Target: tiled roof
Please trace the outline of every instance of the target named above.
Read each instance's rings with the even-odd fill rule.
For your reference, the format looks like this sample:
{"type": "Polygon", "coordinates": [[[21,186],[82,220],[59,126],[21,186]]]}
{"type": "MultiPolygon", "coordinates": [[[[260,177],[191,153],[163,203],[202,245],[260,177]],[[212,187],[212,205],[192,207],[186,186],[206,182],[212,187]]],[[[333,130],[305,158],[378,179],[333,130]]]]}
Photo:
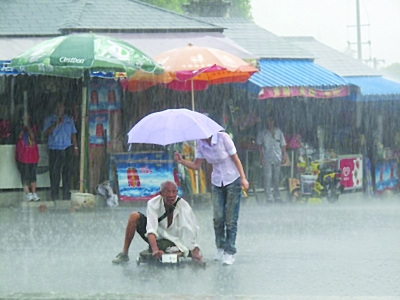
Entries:
{"type": "Polygon", "coordinates": [[[58,35],[65,31],[103,31],[119,31],[142,32],[150,31],[154,32],[171,31],[207,31],[222,32],[223,28],[202,21],[153,6],[139,1],[129,0],[11,0],[0,0],[0,9],[2,13],[0,20],[0,36],[23,36],[58,35]]]}
{"type": "Polygon", "coordinates": [[[200,19],[225,28],[224,34],[249,51],[261,58],[274,58],[297,59],[314,59],[313,55],[309,52],[266,30],[247,18],[210,18],[201,18],[200,19]]]}
{"type": "Polygon", "coordinates": [[[59,30],[62,26],[63,21],[68,14],[72,11],[74,5],[78,6],[83,1],[77,1],[73,3],[69,0],[59,0],[55,1],[39,0],[15,0],[11,1],[7,0],[0,0],[0,8],[1,12],[0,23],[0,35],[55,35],[60,34],[59,30]]]}
{"type": "Polygon", "coordinates": [[[217,26],[203,22],[187,16],[182,15],[154,6],[139,1],[119,0],[91,0],[86,2],[83,10],[76,24],[73,24],[72,28],[78,29],[82,28],[101,29],[105,28],[109,30],[117,29],[134,29],[135,31],[148,30],[162,30],[169,31],[178,30],[182,31],[202,30],[213,30],[223,31],[217,26]]]}
{"type": "Polygon", "coordinates": [[[317,41],[314,37],[284,37],[287,41],[300,47],[313,54],[315,58],[315,63],[316,63],[342,76],[367,76],[380,75],[380,73],[374,69],[361,62],[322,43],[317,41]]]}

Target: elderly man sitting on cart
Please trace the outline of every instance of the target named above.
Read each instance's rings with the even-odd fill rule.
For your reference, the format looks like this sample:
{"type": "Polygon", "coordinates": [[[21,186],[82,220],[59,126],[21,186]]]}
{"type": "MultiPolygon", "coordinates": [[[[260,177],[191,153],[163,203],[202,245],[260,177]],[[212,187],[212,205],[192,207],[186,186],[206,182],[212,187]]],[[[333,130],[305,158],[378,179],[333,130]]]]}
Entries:
{"type": "Polygon", "coordinates": [[[196,261],[202,261],[202,256],[198,245],[199,229],[197,220],[188,202],[177,196],[178,192],[177,185],[171,181],[166,181],[161,184],[159,195],[151,199],[147,203],[147,217],[143,214],[139,212],[131,212],[126,229],[123,250],[112,262],[116,264],[127,262],[129,261],[128,251],[131,243],[136,231],[149,244],[149,248],[154,259],[159,259],[169,247],[177,247],[184,257],[190,257],[196,261]]]}

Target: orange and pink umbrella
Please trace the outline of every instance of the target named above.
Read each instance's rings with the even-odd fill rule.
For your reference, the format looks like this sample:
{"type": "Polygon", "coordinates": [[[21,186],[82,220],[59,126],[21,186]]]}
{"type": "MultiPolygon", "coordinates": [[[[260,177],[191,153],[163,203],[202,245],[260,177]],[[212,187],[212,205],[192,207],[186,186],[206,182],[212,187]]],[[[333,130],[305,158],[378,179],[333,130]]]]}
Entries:
{"type": "Polygon", "coordinates": [[[192,110],[194,110],[194,91],[205,90],[211,85],[240,82],[246,82],[258,69],[240,58],[225,51],[209,47],[200,47],[189,44],[188,46],[172,49],[164,52],[154,57],[154,60],[161,64],[165,72],[159,75],[149,74],[143,71],[137,72],[129,79],[128,88],[131,91],[137,91],[146,89],[157,84],[161,84],[170,89],[181,91],[191,91],[192,95],[192,110]]]}

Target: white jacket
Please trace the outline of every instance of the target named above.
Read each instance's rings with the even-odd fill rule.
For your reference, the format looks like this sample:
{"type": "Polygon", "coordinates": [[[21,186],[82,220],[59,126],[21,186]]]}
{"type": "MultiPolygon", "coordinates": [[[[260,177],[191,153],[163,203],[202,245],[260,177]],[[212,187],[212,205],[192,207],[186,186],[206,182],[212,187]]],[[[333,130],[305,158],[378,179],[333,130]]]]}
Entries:
{"type": "Polygon", "coordinates": [[[164,218],[162,221],[158,222],[158,218],[166,212],[162,198],[160,195],[150,199],[147,203],[147,218],[146,237],[151,233],[156,235],[156,239],[161,239],[163,238],[169,240],[175,244],[183,253],[186,258],[189,254],[189,250],[192,250],[196,247],[198,247],[199,231],[199,226],[196,218],[188,202],[181,198],[178,202],[173,212],[173,221],[169,228],[167,228],[168,224],[168,217],[164,218]]]}

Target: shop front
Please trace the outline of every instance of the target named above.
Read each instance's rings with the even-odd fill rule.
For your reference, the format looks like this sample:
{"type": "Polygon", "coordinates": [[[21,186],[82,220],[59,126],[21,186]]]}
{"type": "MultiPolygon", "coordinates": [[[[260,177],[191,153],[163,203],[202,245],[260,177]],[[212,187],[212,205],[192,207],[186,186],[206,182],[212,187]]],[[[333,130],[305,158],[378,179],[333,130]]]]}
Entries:
{"type": "MultiPolygon", "coordinates": [[[[11,68],[7,67],[9,71],[0,75],[0,104],[1,108],[0,117],[0,189],[9,190],[18,189],[22,189],[20,174],[17,168],[15,157],[15,151],[18,133],[17,131],[22,123],[22,115],[28,113],[30,117],[32,127],[34,131],[39,151],[39,160],[37,168],[37,188],[46,188],[50,187],[49,173],[49,163],[47,146],[47,142],[42,130],[45,117],[53,113],[53,103],[59,99],[64,99],[66,103],[67,114],[73,116],[76,128],[80,127],[79,121],[75,112],[77,107],[79,107],[80,95],[75,94],[76,89],[81,85],[77,80],[68,80],[60,78],[20,75],[11,68]],[[63,94],[60,92],[62,86],[63,94]]],[[[79,181],[78,175],[78,158],[70,162],[74,166],[72,175],[74,184],[79,181]]]]}
{"type": "MultiPolygon", "coordinates": [[[[257,122],[249,129],[241,135],[245,161],[250,160],[245,170],[252,170],[255,175],[251,176],[259,182],[258,187],[263,187],[260,171],[254,173],[254,166],[259,166],[261,162],[258,154],[258,147],[254,142],[266,116],[272,113],[275,118],[275,126],[281,129],[285,135],[287,146],[288,162],[281,167],[281,187],[287,190],[290,177],[300,179],[301,175],[314,173],[313,166],[328,165],[334,170],[345,168],[346,172],[342,172],[342,182],[346,190],[354,190],[362,187],[362,155],[353,145],[358,133],[352,129],[357,117],[355,104],[350,102],[352,87],[341,77],[315,64],[309,60],[260,60],[260,72],[253,75],[247,83],[239,86],[247,91],[247,97],[252,99],[253,109],[257,122]]],[[[246,115],[240,118],[242,124],[246,119],[246,115]]],[[[241,107],[240,112],[247,111],[241,107]]]]}
{"type": "Polygon", "coordinates": [[[364,189],[370,195],[374,194],[379,195],[390,193],[398,192],[399,184],[399,176],[398,165],[400,154],[400,122],[398,117],[400,112],[400,83],[388,79],[380,76],[357,76],[344,78],[350,83],[359,86],[361,91],[354,98],[357,105],[358,125],[362,134],[362,151],[364,155],[364,189]]]}

